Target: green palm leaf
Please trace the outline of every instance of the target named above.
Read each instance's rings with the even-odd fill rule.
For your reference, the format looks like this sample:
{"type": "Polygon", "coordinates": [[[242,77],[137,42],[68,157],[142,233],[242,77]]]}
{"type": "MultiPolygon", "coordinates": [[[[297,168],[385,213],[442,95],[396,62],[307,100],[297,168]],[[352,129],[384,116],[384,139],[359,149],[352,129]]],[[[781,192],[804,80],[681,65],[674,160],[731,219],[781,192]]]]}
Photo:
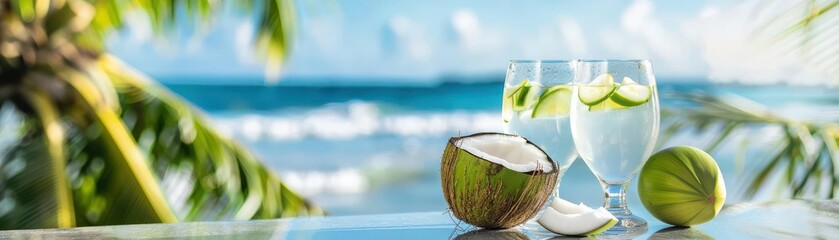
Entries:
{"type": "MultiPolygon", "coordinates": [[[[771,154],[764,159],[753,157],[748,160],[758,163],[759,168],[751,173],[744,173],[748,183],[742,193],[746,198],[752,198],[762,191],[775,188],[775,196],[831,198],[839,191],[839,169],[832,166],[839,166],[839,147],[835,133],[839,132],[839,126],[831,123],[818,123],[802,122],[784,118],[774,114],[764,106],[735,96],[718,96],[703,94],[681,94],[688,100],[696,103],[701,107],[686,109],[665,109],[665,128],[661,143],[665,142],[676,133],[703,129],[716,128],[718,133],[703,149],[712,153],[723,143],[730,140],[733,132],[742,131],[756,127],[771,126],[783,130],[782,138],[770,146],[761,146],[764,151],[771,154]],[[821,182],[830,183],[822,186],[821,182]]],[[[740,146],[745,148],[750,146],[740,146]]]]}
{"type": "MultiPolygon", "coordinates": [[[[72,202],[60,200],[60,186],[55,185],[62,176],[54,175],[53,162],[48,153],[47,139],[42,135],[27,135],[2,159],[1,174],[0,178],[3,182],[3,190],[0,194],[2,200],[3,210],[0,214],[0,229],[17,229],[73,226],[72,220],[68,220],[66,212],[62,210],[62,206],[72,202]]],[[[69,216],[73,216],[71,211],[69,216]]]]}
{"type": "Polygon", "coordinates": [[[776,12],[769,10],[770,19],[755,31],[754,35],[768,41],[774,45],[776,50],[780,53],[800,56],[811,67],[824,71],[834,80],[839,80],[839,41],[839,4],[839,0],[818,1],[814,0],[799,0],[791,5],[786,1],[775,1],[769,0],[763,2],[767,9],[780,9],[776,12]]]}
{"type": "Polygon", "coordinates": [[[100,194],[105,197],[104,208],[97,221],[114,224],[164,222],[176,222],[177,218],[169,207],[158,185],[155,177],[149,168],[142,153],[116,113],[106,105],[96,88],[88,77],[81,73],[71,69],[57,69],[55,75],[65,80],[80,98],[81,107],[90,112],[90,117],[94,119],[94,127],[102,133],[94,138],[94,142],[100,143],[99,147],[90,149],[93,156],[102,157],[108,167],[102,174],[97,187],[101,190],[100,194]]]}
{"type": "Polygon", "coordinates": [[[64,150],[65,134],[58,113],[47,94],[34,89],[29,89],[24,92],[26,100],[36,114],[37,118],[30,119],[33,130],[0,162],[0,180],[3,184],[3,189],[0,195],[2,203],[6,209],[5,213],[0,214],[0,229],[59,227],[71,227],[75,225],[74,209],[68,182],[65,173],[65,159],[64,150]]]}
{"type": "Polygon", "coordinates": [[[220,136],[208,125],[202,113],[178,97],[148,79],[112,56],[103,56],[100,61],[100,66],[110,78],[122,96],[124,118],[136,139],[140,139],[142,148],[150,155],[151,164],[161,178],[186,172],[190,173],[192,179],[201,179],[193,185],[184,188],[191,190],[189,196],[184,205],[189,207],[183,218],[188,220],[240,219],[285,217],[316,214],[320,215],[321,211],[290,190],[270,171],[240,146],[220,136]]]}
{"type": "Polygon", "coordinates": [[[93,36],[85,39],[85,42],[92,43],[91,48],[102,50],[102,40],[106,34],[113,30],[123,27],[122,21],[124,13],[133,10],[140,10],[146,14],[153,30],[157,33],[165,33],[181,21],[198,20],[207,20],[222,7],[228,6],[248,14],[255,14],[257,19],[255,43],[257,55],[265,58],[267,62],[265,66],[266,78],[270,84],[275,82],[279,76],[280,67],[291,46],[291,38],[294,34],[296,26],[295,6],[293,0],[254,0],[232,1],[204,0],[167,0],[145,1],[111,0],[95,0],[93,3],[95,10],[91,26],[82,36],[93,36]]]}
{"type": "MultiPolygon", "coordinates": [[[[206,0],[162,1],[110,0],[13,0],[0,3],[0,37],[5,46],[0,58],[0,104],[12,103],[27,120],[26,139],[20,141],[0,164],[0,228],[67,227],[110,224],[172,222],[179,220],[250,219],[322,214],[321,210],[287,188],[278,177],[242,147],[214,132],[201,113],[186,102],[113,58],[103,54],[107,33],[124,26],[125,13],[137,10],[144,12],[156,32],[165,33],[182,18],[208,20],[222,5],[221,1],[206,0]]],[[[292,0],[252,0],[227,3],[247,12],[257,12],[259,21],[255,45],[268,61],[266,69],[269,77],[275,76],[282,58],[286,55],[294,25],[292,0]]]]}

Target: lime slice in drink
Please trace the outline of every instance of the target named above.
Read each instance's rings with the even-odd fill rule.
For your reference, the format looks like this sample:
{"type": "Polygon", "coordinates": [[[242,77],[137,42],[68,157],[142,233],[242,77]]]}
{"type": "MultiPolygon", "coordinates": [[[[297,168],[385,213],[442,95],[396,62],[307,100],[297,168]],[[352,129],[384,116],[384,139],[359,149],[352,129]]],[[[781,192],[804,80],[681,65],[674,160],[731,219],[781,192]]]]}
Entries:
{"type": "Polygon", "coordinates": [[[629,107],[641,105],[649,101],[651,97],[651,90],[649,86],[642,85],[635,82],[629,77],[624,77],[622,82],[610,99],[616,103],[625,106],[629,107]]]}
{"type": "Polygon", "coordinates": [[[588,106],[592,106],[601,103],[607,99],[615,92],[616,86],[612,75],[608,73],[599,76],[589,83],[579,86],[579,98],[582,103],[588,106]]]}
{"type": "Polygon", "coordinates": [[[568,114],[572,97],[572,86],[560,85],[551,87],[544,91],[534,107],[530,118],[535,118],[553,116],[564,116],[568,114]]]}
{"type": "Polygon", "coordinates": [[[619,110],[629,108],[629,107],[621,105],[615,102],[610,98],[598,104],[591,106],[589,106],[589,111],[598,111],[615,110],[619,110]]]}

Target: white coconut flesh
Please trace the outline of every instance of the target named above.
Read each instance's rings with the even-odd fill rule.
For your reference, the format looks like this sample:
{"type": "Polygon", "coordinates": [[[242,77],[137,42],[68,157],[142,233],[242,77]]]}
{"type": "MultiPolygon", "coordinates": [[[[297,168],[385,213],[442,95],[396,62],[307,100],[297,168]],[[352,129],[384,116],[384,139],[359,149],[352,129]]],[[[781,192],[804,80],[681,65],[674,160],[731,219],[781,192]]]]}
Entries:
{"type": "Polygon", "coordinates": [[[524,138],[516,136],[496,134],[485,134],[461,139],[459,145],[460,148],[480,158],[503,166],[508,169],[522,173],[540,170],[546,173],[552,172],[553,168],[548,157],[544,152],[534,145],[527,142],[524,138]]]}
{"type": "Polygon", "coordinates": [[[580,236],[593,235],[607,230],[616,224],[618,220],[609,212],[604,208],[592,209],[581,203],[577,205],[556,197],[539,218],[537,222],[549,231],[559,234],[571,236],[580,236]]]}

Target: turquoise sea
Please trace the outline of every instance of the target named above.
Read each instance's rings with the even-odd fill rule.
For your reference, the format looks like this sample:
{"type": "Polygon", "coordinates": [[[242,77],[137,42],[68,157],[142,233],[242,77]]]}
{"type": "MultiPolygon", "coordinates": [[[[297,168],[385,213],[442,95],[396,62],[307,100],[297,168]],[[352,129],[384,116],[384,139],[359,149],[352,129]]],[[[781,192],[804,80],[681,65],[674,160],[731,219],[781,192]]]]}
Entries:
{"type": "MultiPolygon", "coordinates": [[[[440,157],[448,137],[486,131],[502,131],[500,119],[502,80],[488,78],[464,81],[445,79],[438,84],[387,86],[380,84],[357,84],[350,86],[337,86],[328,83],[345,82],[340,79],[317,79],[308,85],[306,80],[283,82],[278,86],[206,85],[167,84],[168,87],[208,113],[219,131],[249,146],[263,161],[276,170],[291,187],[328,210],[332,215],[347,215],[428,211],[442,211],[447,207],[442,197],[439,175],[440,157]]],[[[691,103],[671,98],[687,92],[703,92],[720,95],[735,94],[770,108],[775,113],[786,117],[819,121],[836,121],[839,117],[839,96],[832,89],[817,87],[713,85],[701,80],[659,79],[660,102],[664,108],[696,107],[691,103]]],[[[754,127],[734,133],[734,138],[713,154],[722,167],[729,191],[729,202],[742,201],[735,196],[749,170],[766,158],[761,155],[770,150],[779,130],[765,127],[754,127]],[[746,154],[746,163],[734,163],[735,154],[746,154]],[[738,151],[743,141],[750,144],[746,151],[738,151]]],[[[579,158],[561,180],[560,194],[563,198],[593,206],[600,205],[602,194],[596,179],[579,158]]],[[[662,146],[681,145],[703,146],[710,138],[708,133],[685,132],[662,146]]],[[[637,210],[640,206],[632,183],[629,195],[630,206],[637,210]]]]}

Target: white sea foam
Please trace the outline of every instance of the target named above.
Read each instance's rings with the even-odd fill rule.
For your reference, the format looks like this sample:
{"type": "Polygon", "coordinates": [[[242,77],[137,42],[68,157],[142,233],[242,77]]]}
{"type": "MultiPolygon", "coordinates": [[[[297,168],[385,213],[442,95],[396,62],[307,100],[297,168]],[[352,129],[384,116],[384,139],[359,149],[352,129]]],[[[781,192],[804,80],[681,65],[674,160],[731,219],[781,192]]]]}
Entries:
{"type": "Polygon", "coordinates": [[[350,168],[346,168],[335,171],[289,171],[281,172],[281,177],[290,188],[293,189],[303,196],[312,196],[325,193],[336,193],[345,194],[366,192],[370,184],[367,176],[361,170],[350,168]]]}
{"type": "Polygon", "coordinates": [[[285,111],[281,112],[256,114],[252,113],[242,114],[221,113],[212,115],[217,130],[229,136],[250,141],[274,140],[291,141],[309,138],[332,140],[344,140],[376,135],[385,135],[427,137],[457,134],[459,132],[468,133],[486,131],[497,131],[501,128],[500,113],[487,111],[479,112],[455,111],[439,112],[441,111],[427,112],[417,111],[393,113],[383,113],[377,104],[366,102],[354,101],[344,104],[335,104],[309,110],[285,111]]]}

